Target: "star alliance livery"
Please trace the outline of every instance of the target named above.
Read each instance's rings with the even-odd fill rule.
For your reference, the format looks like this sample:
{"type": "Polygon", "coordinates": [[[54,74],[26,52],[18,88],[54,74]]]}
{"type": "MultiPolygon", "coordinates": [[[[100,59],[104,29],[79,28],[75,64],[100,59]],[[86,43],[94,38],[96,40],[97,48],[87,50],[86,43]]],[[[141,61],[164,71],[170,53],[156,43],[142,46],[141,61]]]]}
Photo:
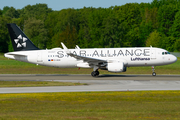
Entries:
{"type": "Polygon", "coordinates": [[[90,74],[94,77],[98,76],[99,74],[99,69],[106,70],[110,72],[126,72],[127,67],[136,66],[152,66],[153,76],[156,76],[156,73],[154,71],[154,66],[165,65],[173,63],[177,61],[177,58],[166,50],[160,48],[148,47],[123,48],[101,48],[85,49],[81,49],[76,45],[75,49],[69,49],[62,43],[61,42],[63,49],[59,48],[55,48],[48,50],[41,50],[34,45],[30,40],[21,30],[16,24],[12,23],[13,24],[7,24],[12,43],[14,50],[14,52],[9,52],[4,54],[4,56],[8,58],[39,65],[49,66],[54,67],[67,68],[67,67],[71,68],[75,67],[82,68],[93,68],[93,72],[90,74]]]}

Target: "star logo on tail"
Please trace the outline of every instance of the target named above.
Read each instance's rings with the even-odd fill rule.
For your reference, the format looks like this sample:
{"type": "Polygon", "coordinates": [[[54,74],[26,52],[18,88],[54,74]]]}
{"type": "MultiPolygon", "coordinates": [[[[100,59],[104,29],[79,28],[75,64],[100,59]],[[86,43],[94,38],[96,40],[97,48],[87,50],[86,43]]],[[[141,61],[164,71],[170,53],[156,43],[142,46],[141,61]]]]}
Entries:
{"type": "Polygon", "coordinates": [[[16,42],[17,48],[26,47],[26,43],[27,39],[26,37],[22,37],[21,33],[17,38],[18,39],[14,39],[15,44],[16,42]]]}

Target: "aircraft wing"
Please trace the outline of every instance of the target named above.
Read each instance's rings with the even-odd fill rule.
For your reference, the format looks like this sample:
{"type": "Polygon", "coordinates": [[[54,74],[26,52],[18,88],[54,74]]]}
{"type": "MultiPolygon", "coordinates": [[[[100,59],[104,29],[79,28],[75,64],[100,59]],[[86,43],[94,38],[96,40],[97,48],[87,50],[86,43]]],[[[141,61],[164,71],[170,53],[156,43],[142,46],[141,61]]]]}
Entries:
{"type": "Polygon", "coordinates": [[[62,43],[61,43],[66,53],[66,54],[70,55],[70,56],[75,58],[79,60],[83,60],[85,62],[89,63],[91,66],[91,64],[95,64],[103,62],[108,62],[106,60],[93,58],[89,57],[81,56],[71,53],[66,46],[62,43]]]}
{"type": "Polygon", "coordinates": [[[88,62],[90,64],[94,63],[107,62],[106,60],[99,59],[87,57],[81,56],[71,53],[66,53],[69,55],[72,57],[73,57],[79,60],[83,60],[84,62],[88,62]]]}

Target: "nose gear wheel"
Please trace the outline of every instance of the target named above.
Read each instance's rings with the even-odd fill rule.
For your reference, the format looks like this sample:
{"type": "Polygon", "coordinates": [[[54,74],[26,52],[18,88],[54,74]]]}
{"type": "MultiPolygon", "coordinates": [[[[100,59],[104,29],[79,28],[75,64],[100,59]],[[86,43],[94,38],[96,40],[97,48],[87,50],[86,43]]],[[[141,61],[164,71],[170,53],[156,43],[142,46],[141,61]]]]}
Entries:
{"type": "Polygon", "coordinates": [[[155,69],[153,65],[152,68],[152,72],[153,70],[152,76],[156,76],[155,69]]]}

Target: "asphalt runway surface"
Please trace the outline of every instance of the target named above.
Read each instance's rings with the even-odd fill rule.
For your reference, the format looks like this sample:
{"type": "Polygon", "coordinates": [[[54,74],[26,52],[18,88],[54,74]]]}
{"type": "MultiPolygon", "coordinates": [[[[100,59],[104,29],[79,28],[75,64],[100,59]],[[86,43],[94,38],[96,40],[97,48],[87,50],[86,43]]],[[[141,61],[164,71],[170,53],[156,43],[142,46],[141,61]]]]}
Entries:
{"type": "Polygon", "coordinates": [[[50,92],[72,92],[103,91],[136,91],[143,90],[141,91],[148,90],[180,90],[180,75],[158,75],[154,77],[155,76],[147,75],[100,75],[99,77],[95,78],[91,77],[91,75],[64,75],[54,74],[46,75],[48,74],[43,75],[39,74],[38,75],[30,74],[1,74],[0,76],[0,80],[11,81],[56,81],[63,82],[86,83],[89,85],[77,86],[52,86],[46,87],[16,87],[0,88],[0,93],[29,93],[50,92]]]}

